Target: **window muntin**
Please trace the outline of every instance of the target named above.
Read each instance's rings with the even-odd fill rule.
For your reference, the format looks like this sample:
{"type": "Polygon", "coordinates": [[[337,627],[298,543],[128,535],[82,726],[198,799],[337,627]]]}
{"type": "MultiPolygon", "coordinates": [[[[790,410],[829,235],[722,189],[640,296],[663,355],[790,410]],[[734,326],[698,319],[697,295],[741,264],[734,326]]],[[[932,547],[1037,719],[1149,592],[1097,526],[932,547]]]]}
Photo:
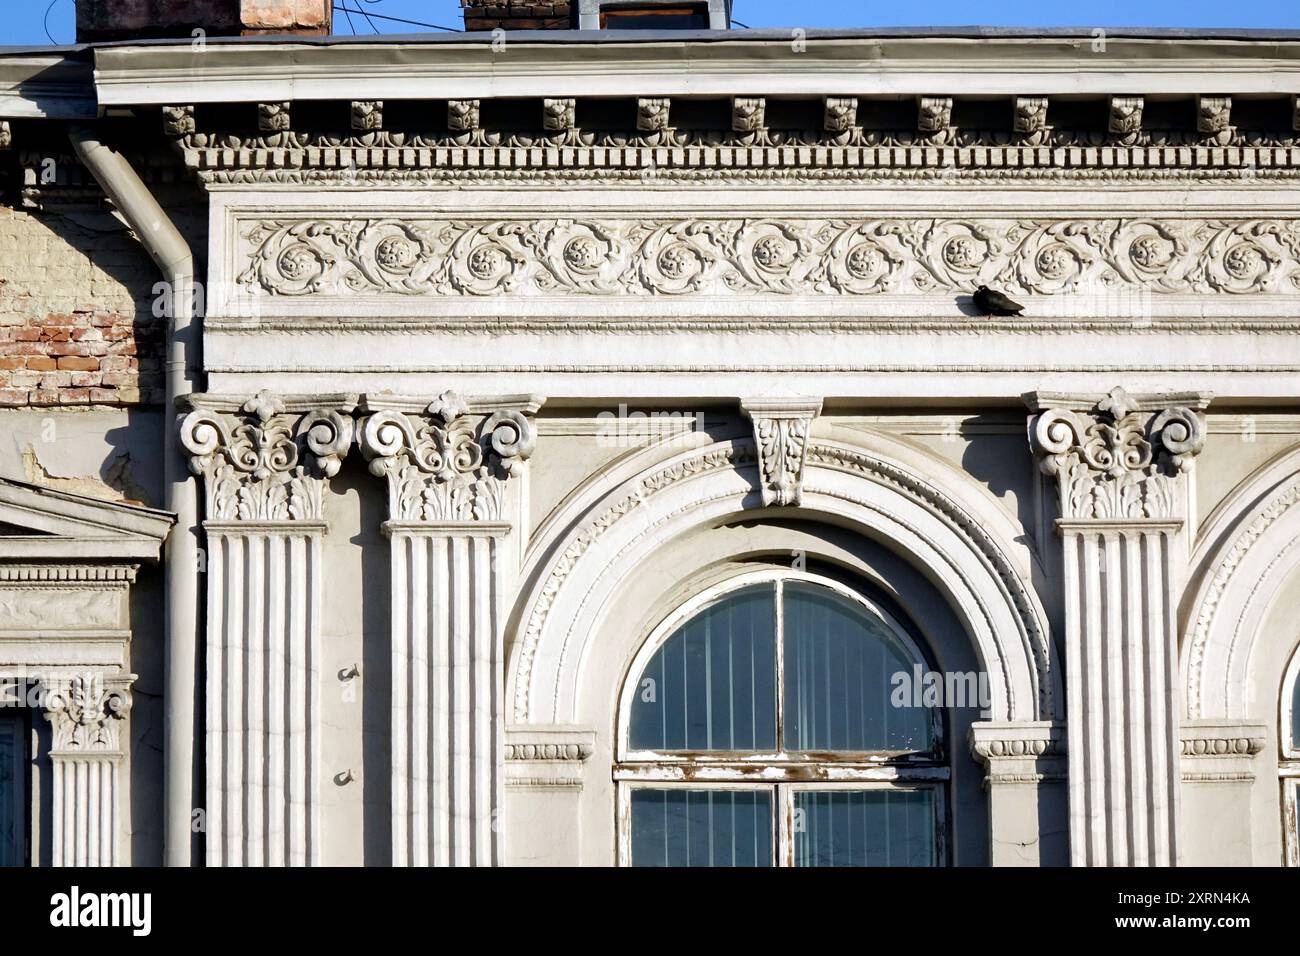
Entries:
{"type": "Polygon", "coordinates": [[[687,620],[662,645],[642,671],[632,705],[629,736],[632,749],[650,751],[772,751],[776,746],[775,589],[770,585],[757,585],[736,590],[687,620]]]}
{"type": "Polygon", "coordinates": [[[940,711],[926,707],[893,707],[890,701],[893,675],[902,672],[911,677],[926,661],[917,644],[891,616],[851,590],[826,579],[790,573],[765,575],[686,605],[638,654],[624,692],[623,712],[628,715],[621,756],[624,760],[664,759],[828,761],[863,759],[878,761],[910,754],[923,758],[940,754],[940,711]]]}
{"type": "Polygon", "coordinates": [[[932,744],[930,715],[924,708],[891,706],[891,677],[898,673],[911,674],[919,659],[884,618],[825,586],[792,580],[782,587],[785,704],[784,747],[792,751],[930,751],[932,744]]]}
{"type": "MultiPolygon", "coordinates": [[[[630,666],[620,709],[623,716],[614,775],[618,797],[618,861],[625,865],[732,865],[731,800],[748,809],[772,807],[772,862],[778,865],[940,865],[946,858],[945,816],[949,773],[942,749],[942,710],[929,707],[901,708],[914,713],[889,715],[892,674],[924,667],[925,657],[907,632],[886,613],[840,583],[800,572],[768,571],[746,575],[689,602],[652,634],[630,666]],[[763,792],[767,798],[725,798],[725,814],[707,853],[709,824],[708,795],[721,790],[763,792]],[[752,705],[768,700],[776,715],[775,739],[788,745],[765,750],[767,726],[756,716],[733,714],[736,700],[752,705]],[[751,692],[772,656],[776,678],[774,694],[751,692]],[[666,702],[696,715],[667,718],[658,707],[666,702]],[[691,664],[709,667],[710,680],[690,682],[691,664]],[[770,642],[776,652],[769,656],[752,645],[770,642]],[[691,806],[691,837],[671,827],[685,828],[691,806]],[[756,664],[752,675],[735,663],[756,664]],[[885,827],[887,832],[867,833],[869,827],[885,827]],[[774,624],[762,624],[764,610],[774,624]]],[[[751,853],[754,819],[749,816],[751,853]]]]}

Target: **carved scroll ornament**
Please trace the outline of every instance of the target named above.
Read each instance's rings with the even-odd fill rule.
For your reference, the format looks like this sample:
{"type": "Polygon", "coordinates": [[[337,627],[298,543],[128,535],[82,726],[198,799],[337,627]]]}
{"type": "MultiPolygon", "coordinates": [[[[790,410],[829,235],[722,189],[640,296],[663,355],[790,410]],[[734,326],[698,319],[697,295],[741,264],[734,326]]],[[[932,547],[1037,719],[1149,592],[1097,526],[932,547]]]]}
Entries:
{"type": "Polygon", "coordinates": [[[390,501],[389,514],[393,520],[435,522],[458,521],[497,521],[503,518],[504,482],[521,472],[535,445],[535,429],[529,418],[521,410],[498,410],[485,415],[472,415],[464,401],[455,392],[447,391],[418,415],[392,410],[375,411],[362,422],[359,441],[372,473],[388,479],[390,501]]]}
{"type": "Polygon", "coordinates": [[[1059,479],[1061,517],[1069,519],[1179,519],[1173,479],[1189,468],[1205,442],[1205,425],[1196,410],[1178,405],[1152,413],[1140,411],[1131,397],[1120,388],[1112,390],[1090,413],[1063,408],[1051,408],[1041,413],[1031,425],[1031,440],[1043,472],[1059,479]]]}
{"type": "Polygon", "coordinates": [[[322,516],[321,479],[336,475],[353,439],[353,419],[332,409],[288,414],[283,401],[264,389],[233,413],[200,408],[188,414],[181,423],[181,440],[192,472],[205,479],[208,521],[255,521],[320,520],[322,516]]]}

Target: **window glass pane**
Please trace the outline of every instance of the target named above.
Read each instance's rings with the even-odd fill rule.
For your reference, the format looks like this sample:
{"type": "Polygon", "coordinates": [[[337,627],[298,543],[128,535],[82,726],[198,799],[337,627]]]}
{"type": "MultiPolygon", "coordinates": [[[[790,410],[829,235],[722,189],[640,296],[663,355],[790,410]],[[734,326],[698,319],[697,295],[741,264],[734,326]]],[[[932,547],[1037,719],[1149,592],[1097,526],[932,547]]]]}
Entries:
{"type": "Polygon", "coordinates": [[[785,641],[785,747],[790,750],[813,751],[929,751],[932,746],[930,709],[914,705],[909,694],[904,705],[896,707],[891,695],[893,675],[903,673],[912,681],[914,660],[888,623],[861,606],[824,587],[797,582],[787,584],[784,591],[785,641]]]}
{"type": "Polygon", "coordinates": [[[24,798],[21,771],[21,759],[22,753],[20,732],[21,722],[4,718],[0,723],[0,866],[21,866],[25,833],[22,829],[22,822],[25,817],[23,804],[24,798]]]}
{"type": "Polygon", "coordinates": [[[1293,697],[1291,706],[1292,712],[1291,747],[1294,750],[1300,750],[1300,679],[1296,679],[1293,689],[1293,697]]]}
{"type": "Polygon", "coordinates": [[[631,711],[629,739],[632,750],[689,751],[720,750],[745,751],[773,750],[776,746],[775,635],[775,590],[771,584],[742,588],[698,614],[670,636],[638,678],[631,711]]]}
{"type": "Polygon", "coordinates": [[[841,867],[870,866],[933,866],[936,858],[933,790],[877,790],[863,791],[795,791],[794,838],[796,866],[841,867]]]}
{"type": "Polygon", "coordinates": [[[705,867],[741,867],[770,866],[772,861],[772,826],[771,791],[655,789],[634,789],[631,794],[632,865],[638,866],[705,867]]]}

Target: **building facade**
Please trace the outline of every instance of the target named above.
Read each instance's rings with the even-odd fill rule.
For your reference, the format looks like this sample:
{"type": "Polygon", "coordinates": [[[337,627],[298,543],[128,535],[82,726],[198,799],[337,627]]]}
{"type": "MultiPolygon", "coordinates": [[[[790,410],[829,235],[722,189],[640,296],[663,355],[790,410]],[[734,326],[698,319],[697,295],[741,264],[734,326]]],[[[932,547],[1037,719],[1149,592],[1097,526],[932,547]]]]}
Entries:
{"type": "Polygon", "coordinates": [[[1162,33],[497,30],[490,6],[468,10],[484,31],[433,38],[183,38],[0,53],[4,202],[0,215],[0,607],[0,855],[15,865],[1295,865],[1300,748],[1300,549],[1300,36],[1162,33]],[[1021,302],[1023,314],[987,315],[971,298],[982,285],[1021,302]]]}

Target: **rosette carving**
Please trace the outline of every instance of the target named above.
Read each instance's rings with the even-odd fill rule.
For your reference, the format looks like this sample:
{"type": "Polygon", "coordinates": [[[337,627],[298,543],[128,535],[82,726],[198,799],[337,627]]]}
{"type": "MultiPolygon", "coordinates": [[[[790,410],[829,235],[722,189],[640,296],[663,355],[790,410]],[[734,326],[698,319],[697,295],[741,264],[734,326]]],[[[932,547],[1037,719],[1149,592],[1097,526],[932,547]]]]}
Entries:
{"type": "Polygon", "coordinates": [[[244,295],[286,296],[399,294],[456,296],[539,295],[803,295],[936,294],[972,291],[981,284],[1016,294],[1051,295],[1130,288],[1144,292],[1179,294],[1296,294],[1300,287],[1300,220],[1117,219],[840,219],[791,217],[787,219],[531,219],[484,221],[417,219],[272,220],[251,225],[241,234],[246,264],[238,279],[244,295]]]}
{"type": "Polygon", "coordinates": [[[523,464],[532,454],[536,435],[531,420],[520,410],[499,410],[483,417],[470,414],[464,401],[455,392],[447,391],[417,416],[394,410],[380,410],[363,420],[358,441],[372,473],[388,480],[390,519],[405,521],[501,521],[505,479],[522,474],[523,464]]]}
{"type": "Polygon", "coordinates": [[[52,751],[98,753],[115,756],[119,751],[121,724],[131,709],[132,698],[128,688],[130,679],[107,680],[98,672],[50,680],[45,702],[45,718],[51,722],[53,738],[52,751]]]}
{"type": "Polygon", "coordinates": [[[182,446],[188,454],[190,470],[205,480],[208,521],[259,521],[318,520],[322,517],[321,480],[336,475],[353,440],[353,419],[331,409],[289,414],[282,400],[264,389],[233,412],[200,408],[183,417],[180,427],[182,446]]]}
{"type": "Polygon", "coordinates": [[[1087,412],[1061,407],[1045,409],[1031,424],[1031,443],[1044,473],[1058,478],[1061,516],[1071,519],[1177,518],[1173,481],[1190,466],[1204,444],[1204,426],[1201,416],[1191,408],[1180,406],[1166,407],[1154,413],[1142,410],[1124,390],[1116,388],[1087,412]]]}

